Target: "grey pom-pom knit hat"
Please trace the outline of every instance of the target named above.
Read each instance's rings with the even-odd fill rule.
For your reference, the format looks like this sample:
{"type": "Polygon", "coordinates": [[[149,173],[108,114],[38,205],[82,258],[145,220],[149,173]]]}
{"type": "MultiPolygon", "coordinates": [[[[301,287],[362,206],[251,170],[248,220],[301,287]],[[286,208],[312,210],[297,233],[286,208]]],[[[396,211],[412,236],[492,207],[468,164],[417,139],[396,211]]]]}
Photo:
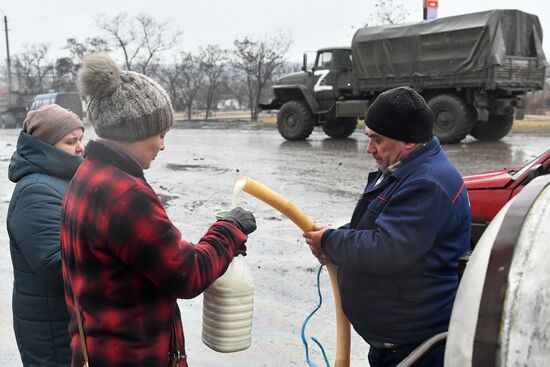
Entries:
{"type": "Polygon", "coordinates": [[[166,131],[174,124],[174,116],[170,99],[165,90],[157,83],[143,74],[121,70],[109,56],[102,54],[91,54],[84,58],[82,67],[79,73],[79,88],[82,94],[88,98],[87,114],[90,121],[93,125],[97,135],[106,139],[122,141],[138,141],[166,131]]]}

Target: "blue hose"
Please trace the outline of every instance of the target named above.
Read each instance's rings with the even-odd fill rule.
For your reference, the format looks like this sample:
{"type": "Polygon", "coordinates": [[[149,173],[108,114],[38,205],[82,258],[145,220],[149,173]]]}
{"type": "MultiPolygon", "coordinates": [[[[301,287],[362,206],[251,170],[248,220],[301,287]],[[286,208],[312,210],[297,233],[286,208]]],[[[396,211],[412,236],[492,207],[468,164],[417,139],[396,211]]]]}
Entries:
{"type": "MultiPolygon", "coordinates": [[[[321,264],[317,273],[317,291],[319,298],[319,303],[311,313],[307,316],[302,325],[301,332],[301,338],[304,345],[306,357],[306,361],[309,367],[317,367],[317,365],[313,364],[310,359],[309,354],[309,349],[306,337],[305,336],[305,329],[308,322],[311,318],[320,308],[322,304],[322,296],[320,288],[320,276],[323,266],[321,264]]],[[[331,367],[329,362],[325,351],[321,343],[316,337],[312,337],[313,342],[319,347],[322,353],[326,366],[331,367]]]]}

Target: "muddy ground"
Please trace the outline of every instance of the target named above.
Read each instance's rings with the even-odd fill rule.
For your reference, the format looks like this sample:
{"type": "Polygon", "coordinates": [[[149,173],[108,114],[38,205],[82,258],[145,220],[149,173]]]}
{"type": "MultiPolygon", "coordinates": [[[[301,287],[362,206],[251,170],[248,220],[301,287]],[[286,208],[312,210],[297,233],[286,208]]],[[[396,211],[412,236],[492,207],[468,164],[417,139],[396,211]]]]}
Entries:
{"type": "MultiPolygon", "coordinates": [[[[165,203],[169,214],[188,240],[197,241],[213,220],[215,211],[229,207],[234,183],[239,174],[249,175],[284,195],[320,223],[339,225],[347,221],[364,186],[368,172],[374,169],[373,160],[364,152],[367,141],[360,128],[348,140],[330,140],[317,129],[306,142],[288,142],[282,139],[273,124],[180,122],[167,136],[165,149],[145,175],[165,203]]],[[[179,301],[183,316],[190,365],[197,367],[242,366],[305,366],[305,355],[300,336],[300,328],[304,319],[317,303],[316,282],[317,262],[310,254],[298,228],[283,216],[247,194],[240,194],[239,205],[254,211],[257,218],[258,229],[249,239],[247,260],[252,268],[255,284],[255,300],[252,345],[248,350],[231,354],[213,352],[201,342],[202,297],[179,301]]],[[[516,123],[513,132],[501,141],[492,143],[479,142],[470,137],[459,145],[445,145],[444,149],[463,175],[523,164],[550,147],[550,121],[524,121],[516,123]]],[[[0,129],[0,366],[21,366],[11,326],[11,304],[12,274],[5,220],[9,200],[14,185],[6,179],[9,160],[15,147],[18,131],[0,129]]],[[[325,271],[320,278],[324,302],[320,312],[310,322],[307,333],[318,338],[326,348],[331,362],[334,356],[335,330],[332,293],[328,276],[325,271]]],[[[354,334],[352,341],[352,366],[366,366],[368,347],[354,334]]],[[[324,366],[320,351],[312,347],[313,362],[324,366]]],[[[89,127],[85,140],[96,137],[89,127]]]]}

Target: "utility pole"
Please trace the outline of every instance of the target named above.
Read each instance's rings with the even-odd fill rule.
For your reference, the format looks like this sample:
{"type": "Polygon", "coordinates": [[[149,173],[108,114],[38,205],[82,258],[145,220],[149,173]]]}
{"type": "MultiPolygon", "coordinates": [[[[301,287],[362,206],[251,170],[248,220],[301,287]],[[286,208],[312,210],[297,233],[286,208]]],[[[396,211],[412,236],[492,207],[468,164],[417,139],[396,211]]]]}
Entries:
{"type": "Polygon", "coordinates": [[[6,14],[2,11],[0,10],[4,15],[5,38],[6,42],[7,61],[8,87],[11,92],[12,87],[11,68],[11,63],[9,47],[8,27],[8,23],[6,14]]]}

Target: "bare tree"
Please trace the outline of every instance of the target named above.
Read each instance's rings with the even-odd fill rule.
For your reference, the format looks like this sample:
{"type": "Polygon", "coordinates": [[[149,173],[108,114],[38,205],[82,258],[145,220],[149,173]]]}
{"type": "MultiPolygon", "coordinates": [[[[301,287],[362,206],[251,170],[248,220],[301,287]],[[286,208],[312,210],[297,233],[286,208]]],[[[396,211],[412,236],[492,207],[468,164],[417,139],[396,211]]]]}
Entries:
{"type": "Polygon", "coordinates": [[[58,91],[77,91],[76,78],[76,74],[77,66],[74,64],[72,59],[67,57],[61,57],[56,60],[54,67],[55,72],[54,73],[53,88],[58,91]]]}
{"type": "Polygon", "coordinates": [[[252,121],[257,121],[258,117],[258,104],[267,83],[272,77],[275,70],[284,64],[286,55],[290,46],[291,42],[290,38],[280,35],[257,40],[246,37],[234,41],[235,48],[233,65],[245,75],[247,86],[251,116],[252,121]]]}
{"type": "Polygon", "coordinates": [[[14,60],[13,65],[15,78],[20,92],[28,97],[31,97],[47,89],[46,76],[53,71],[52,63],[48,56],[49,46],[45,44],[31,45],[26,45],[23,52],[14,56],[14,60]]]}
{"type": "Polygon", "coordinates": [[[80,61],[86,54],[100,52],[110,52],[111,50],[107,40],[103,38],[99,37],[93,37],[89,38],[85,38],[84,42],[80,42],[75,38],[69,38],[66,40],[66,44],[63,48],[69,52],[69,56],[74,60],[80,61]]]}
{"type": "Polygon", "coordinates": [[[365,26],[371,26],[389,24],[394,24],[403,23],[410,14],[410,13],[399,0],[380,0],[374,5],[375,9],[369,16],[365,26]]]}
{"type": "Polygon", "coordinates": [[[110,49],[106,40],[99,37],[94,37],[92,38],[86,38],[84,42],[80,42],[75,38],[71,38],[67,39],[64,49],[68,51],[68,56],[58,58],[55,63],[55,75],[54,86],[56,90],[65,91],[72,91],[76,90],[76,78],[81,65],[83,56],[90,53],[99,52],[109,52],[110,49]]]}
{"type": "Polygon", "coordinates": [[[218,45],[209,45],[205,48],[200,48],[199,53],[199,58],[201,62],[200,66],[204,73],[206,84],[205,98],[206,110],[205,119],[207,121],[215,98],[219,91],[225,66],[228,59],[228,53],[226,50],[222,50],[218,45]]]}
{"type": "Polygon", "coordinates": [[[159,22],[150,16],[143,14],[133,17],[129,17],[126,13],[121,13],[112,18],[104,16],[96,18],[96,23],[100,29],[106,32],[111,40],[111,46],[113,50],[117,49],[122,52],[126,69],[131,70],[138,69],[142,74],[150,75],[154,72],[150,70],[154,59],[159,56],[162,52],[170,49],[176,44],[181,32],[179,31],[171,32],[169,31],[167,22],[159,22]]]}
{"type": "Polygon", "coordinates": [[[200,66],[200,60],[189,52],[190,53],[183,52],[180,56],[180,60],[177,62],[176,67],[181,70],[181,74],[177,84],[179,92],[178,93],[186,107],[187,111],[187,117],[189,121],[192,120],[192,114],[193,104],[203,81],[203,71],[200,66]]]}
{"type": "Polygon", "coordinates": [[[172,101],[173,108],[177,110],[183,110],[184,105],[180,96],[180,87],[182,76],[183,71],[184,73],[184,64],[180,62],[176,59],[173,63],[166,65],[161,65],[156,69],[155,75],[160,82],[167,91],[172,101]]]}
{"type": "Polygon", "coordinates": [[[181,31],[177,30],[173,32],[169,31],[168,22],[159,22],[155,20],[150,16],[143,14],[136,16],[136,20],[139,25],[139,34],[143,39],[144,51],[142,57],[138,58],[138,63],[141,73],[146,74],[147,68],[158,54],[171,49],[177,44],[178,40],[182,33],[181,31]]]}
{"type": "Polygon", "coordinates": [[[108,18],[104,15],[97,17],[96,22],[99,28],[106,32],[111,39],[113,48],[116,48],[121,50],[124,56],[125,66],[127,70],[132,70],[132,64],[143,46],[143,40],[139,40],[134,24],[126,13],[121,13],[112,18],[108,18]]]}
{"type": "Polygon", "coordinates": [[[84,42],[80,42],[75,38],[68,38],[64,47],[63,48],[68,51],[70,57],[76,65],[81,61],[84,56],[90,53],[95,53],[99,52],[106,53],[111,51],[110,45],[107,40],[101,37],[92,37],[90,38],[86,38],[84,42]]]}
{"type": "Polygon", "coordinates": [[[238,101],[239,108],[248,102],[248,90],[246,80],[243,75],[239,72],[234,70],[228,66],[227,73],[223,76],[222,81],[222,93],[232,97],[238,101]]]}

